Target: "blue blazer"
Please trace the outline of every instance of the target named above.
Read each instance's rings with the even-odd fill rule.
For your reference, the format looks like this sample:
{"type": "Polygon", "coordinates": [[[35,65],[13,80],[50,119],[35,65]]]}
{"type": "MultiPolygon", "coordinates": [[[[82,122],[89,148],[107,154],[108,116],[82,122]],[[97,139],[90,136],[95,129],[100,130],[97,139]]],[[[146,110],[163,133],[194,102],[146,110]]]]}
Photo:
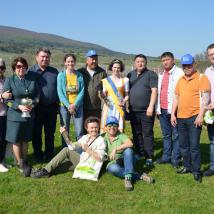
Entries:
{"type": "MultiPolygon", "coordinates": [[[[57,77],[57,91],[59,98],[60,102],[65,106],[68,108],[70,104],[66,93],[66,71],[64,70],[59,73],[57,77]]],[[[78,71],[76,71],[77,75],[78,87],[78,92],[77,97],[74,103],[76,109],[83,105],[84,91],[85,90],[83,77],[81,73],[78,71]]]]}

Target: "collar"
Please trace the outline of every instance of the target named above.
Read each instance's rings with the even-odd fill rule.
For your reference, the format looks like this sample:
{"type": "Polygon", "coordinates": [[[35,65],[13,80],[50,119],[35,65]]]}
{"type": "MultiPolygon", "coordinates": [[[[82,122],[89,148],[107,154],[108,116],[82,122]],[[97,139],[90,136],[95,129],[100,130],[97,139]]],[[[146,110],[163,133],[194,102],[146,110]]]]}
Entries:
{"type": "Polygon", "coordinates": [[[198,71],[197,71],[190,77],[186,77],[185,75],[181,78],[183,78],[187,81],[189,81],[195,79],[200,75],[198,71]]]}
{"type": "Polygon", "coordinates": [[[38,64],[35,65],[36,70],[38,73],[42,73],[46,71],[49,66],[46,67],[45,70],[42,70],[38,64]]]}
{"type": "Polygon", "coordinates": [[[147,71],[147,68],[144,68],[140,73],[139,75],[136,69],[134,70],[136,74],[136,76],[140,76],[141,75],[147,71]]]}
{"type": "MultiPolygon", "coordinates": [[[[176,65],[174,65],[168,72],[170,74],[172,74],[176,67],[176,65]]],[[[167,74],[167,72],[165,69],[164,72],[166,72],[167,74]]]]}
{"type": "MultiPolygon", "coordinates": [[[[113,141],[113,142],[117,140],[118,138],[119,132],[117,132],[117,133],[113,141]]],[[[109,134],[107,133],[106,132],[106,136],[105,136],[108,141],[110,142],[109,134]]]]}

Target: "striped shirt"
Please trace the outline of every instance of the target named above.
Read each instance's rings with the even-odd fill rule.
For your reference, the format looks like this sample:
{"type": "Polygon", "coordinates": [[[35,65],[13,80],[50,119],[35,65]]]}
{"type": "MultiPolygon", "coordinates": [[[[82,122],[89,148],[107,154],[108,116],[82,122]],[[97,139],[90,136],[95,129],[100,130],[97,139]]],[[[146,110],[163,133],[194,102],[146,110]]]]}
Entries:
{"type": "Polygon", "coordinates": [[[168,107],[168,92],[169,78],[170,74],[169,76],[169,71],[164,71],[164,74],[161,87],[160,98],[160,105],[162,109],[167,109],[168,107]]]}

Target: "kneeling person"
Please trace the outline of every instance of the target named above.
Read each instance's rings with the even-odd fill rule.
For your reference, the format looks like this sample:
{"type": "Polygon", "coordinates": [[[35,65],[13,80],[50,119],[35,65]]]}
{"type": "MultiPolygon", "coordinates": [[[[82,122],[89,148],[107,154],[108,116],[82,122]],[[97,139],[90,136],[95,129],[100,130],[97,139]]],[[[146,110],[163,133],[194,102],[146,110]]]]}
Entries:
{"type": "MultiPolygon", "coordinates": [[[[99,126],[100,122],[98,118],[94,117],[90,117],[86,119],[85,124],[85,130],[86,128],[88,134],[85,135],[80,138],[77,142],[72,144],[72,146],[66,147],[61,150],[45,167],[39,170],[35,171],[32,175],[32,177],[37,178],[45,177],[49,177],[56,168],[59,167],[67,158],[72,164],[72,169],[74,169],[77,165],[80,162],[84,159],[87,159],[92,157],[94,160],[102,162],[104,159],[106,146],[103,137],[99,135],[99,126]]],[[[64,128],[60,128],[60,132],[62,133],[65,129],[64,128]]]]}
{"type": "Polygon", "coordinates": [[[112,116],[107,118],[106,123],[106,132],[104,135],[104,139],[106,143],[107,148],[108,160],[109,162],[107,166],[107,171],[112,174],[116,176],[121,178],[125,178],[125,188],[128,192],[129,191],[133,190],[133,186],[132,181],[135,180],[143,180],[149,183],[153,183],[154,179],[146,174],[147,173],[143,173],[141,176],[136,172],[134,170],[134,158],[133,151],[132,149],[133,145],[132,141],[128,138],[128,136],[118,130],[119,123],[117,119],[118,118],[116,118],[112,116]]]}

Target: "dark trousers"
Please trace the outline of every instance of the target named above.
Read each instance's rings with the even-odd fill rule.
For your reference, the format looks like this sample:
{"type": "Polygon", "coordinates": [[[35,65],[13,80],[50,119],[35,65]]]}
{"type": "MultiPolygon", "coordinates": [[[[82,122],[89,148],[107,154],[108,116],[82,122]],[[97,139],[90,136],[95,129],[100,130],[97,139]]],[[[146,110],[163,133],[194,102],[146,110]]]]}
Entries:
{"type": "Polygon", "coordinates": [[[200,149],[200,136],[202,128],[203,127],[196,127],[194,123],[196,116],[191,117],[183,119],[178,118],[178,129],[179,137],[180,151],[183,158],[183,163],[184,167],[188,168],[188,169],[193,171],[193,173],[199,173],[200,171],[201,166],[200,149]]]}
{"type": "Polygon", "coordinates": [[[32,140],[35,158],[40,159],[44,158],[43,157],[42,146],[42,130],[44,126],[45,144],[45,157],[48,159],[54,156],[54,136],[56,128],[56,124],[57,116],[58,105],[54,104],[53,105],[45,106],[37,106],[35,110],[36,114],[35,121],[34,120],[33,140],[32,140]]]}
{"type": "Polygon", "coordinates": [[[3,160],[4,160],[6,148],[6,142],[5,138],[6,134],[6,116],[0,116],[0,162],[1,164],[3,160]]]}
{"type": "Polygon", "coordinates": [[[155,117],[155,115],[151,116],[153,117],[148,117],[146,114],[146,112],[134,112],[132,111],[130,115],[131,129],[132,127],[133,140],[135,148],[136,153],[141,153],[143,152],[146,158],[152,158],[154,153],[154,147],[153,149],[154,141],[154,134],[153,129],[155,117]]]}

